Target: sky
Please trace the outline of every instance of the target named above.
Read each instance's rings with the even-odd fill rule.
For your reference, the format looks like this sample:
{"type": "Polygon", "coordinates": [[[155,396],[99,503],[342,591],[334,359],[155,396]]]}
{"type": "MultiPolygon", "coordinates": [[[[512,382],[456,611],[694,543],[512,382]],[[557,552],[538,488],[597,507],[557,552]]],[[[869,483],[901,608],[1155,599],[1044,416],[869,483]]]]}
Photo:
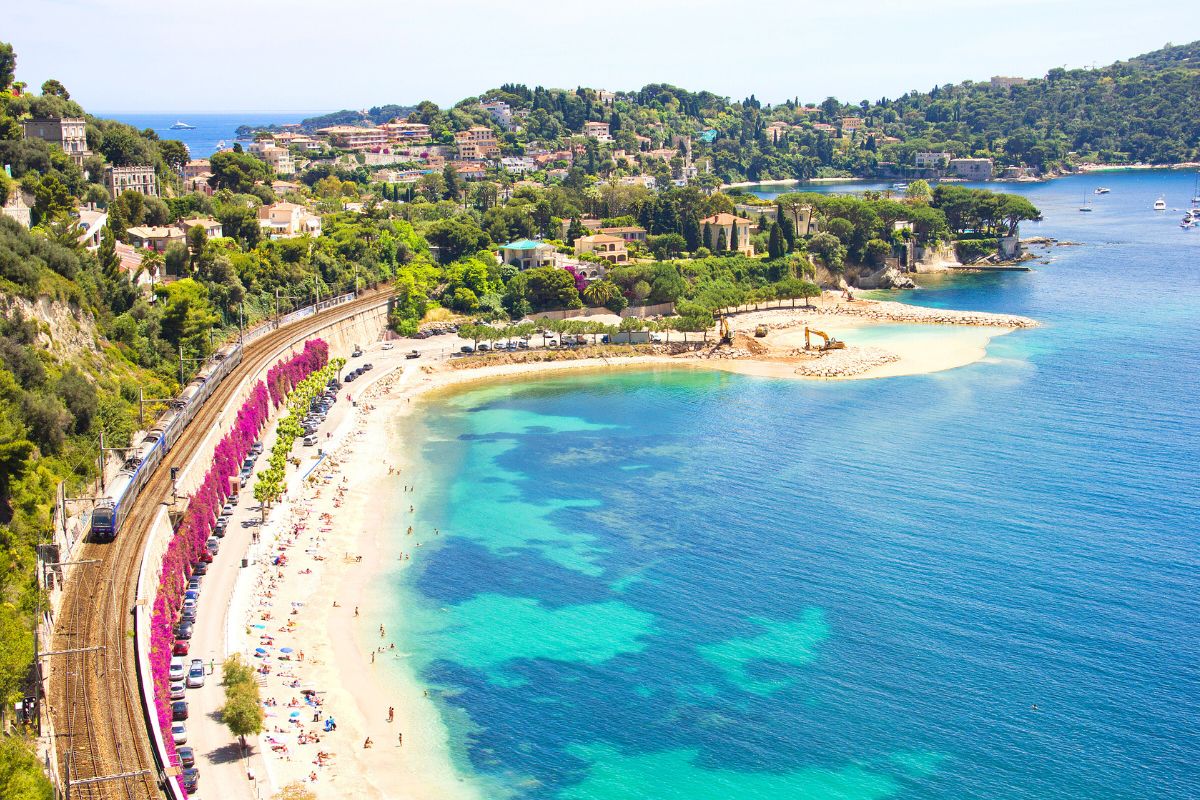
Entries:
{"type": "Polygon", "coordinates": [[[444,106],[503,83],[626,90],[661,82],[741,99],[753,94],[762,102],[817,102],[831,95],[852,102],[997,75],[1042,76],[1049,68],[1099,66],[1175,43],[1200,39],[1200,13],[1184,2],[1111,0],[858,0],[854,2],[665,0],[439,0],[414,4],[400,0],[289,0],[207,0],[202,4],[154,0],[36,0],[7,5],[0,28],[0,39],[14,44],[18,55],[18,78],[35,87],[51,76],[60,80],[84,107],[93,112],[165,112],[324,111],[430,99],[444,106]]]}

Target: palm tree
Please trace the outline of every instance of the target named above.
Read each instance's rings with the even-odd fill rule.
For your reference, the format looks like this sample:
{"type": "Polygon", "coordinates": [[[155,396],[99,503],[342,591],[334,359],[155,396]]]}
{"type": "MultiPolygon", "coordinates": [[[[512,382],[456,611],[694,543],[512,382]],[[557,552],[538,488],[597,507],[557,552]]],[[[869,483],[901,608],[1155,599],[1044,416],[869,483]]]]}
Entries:
{"type": "Polygon", "coordinates": [[[584,290],[583,295],[586,302],[593,307],[602,307],[606,306],[616,298],[620,291],[618,287],[610,281],[604,280],[599,280],[591,283],[584,290]]]}

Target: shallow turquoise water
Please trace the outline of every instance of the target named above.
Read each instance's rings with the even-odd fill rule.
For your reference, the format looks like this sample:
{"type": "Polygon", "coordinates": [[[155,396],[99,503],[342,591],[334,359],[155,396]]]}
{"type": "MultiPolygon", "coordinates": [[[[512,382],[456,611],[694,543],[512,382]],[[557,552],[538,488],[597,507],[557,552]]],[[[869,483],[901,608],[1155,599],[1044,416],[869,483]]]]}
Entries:
{"type": "Polygon", "coordinates": [[[907,302],[1028,314],[1046,325],[993,340],[984,363],[933,375],[838,383],[777,381],[690,371],[621,372],[488,386],[428,403],[408,426],[408,441],[424,440],[416,525],[423,546],[395,594],[395,628],[450,722],[459,756],[494,796],[611,800],[630,798],[1184,798],[1200,796],[1200,558],[1197,553],[1200,488],[1197,399],[1200,385],[1200,235],[1148,210],[1159,193],[1175,206],[1190,197],[1190,175],[1106,175],[1025,188],[1048,218],[1024,230],[1085,243],[1054,249],[1034,273],[962,278],[903,295],[907,302]],[[1089,216],[1077,213],[1080,194],[1101,183],[1113,189],[1089,216]]]}

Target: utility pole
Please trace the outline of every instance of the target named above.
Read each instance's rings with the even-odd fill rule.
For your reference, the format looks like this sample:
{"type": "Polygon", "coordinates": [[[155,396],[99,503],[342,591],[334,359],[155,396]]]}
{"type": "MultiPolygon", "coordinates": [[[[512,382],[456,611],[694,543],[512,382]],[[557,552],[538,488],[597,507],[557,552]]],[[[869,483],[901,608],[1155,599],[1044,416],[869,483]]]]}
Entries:
{"type": "Polygon", "coordinates": [[[183,346],[181,342],[179,346],[179,376],[180,374],[179,384],[181,391],[185,385],[184,376],[184,361],[183,346]]]}
{"type": "Polygon", "coordinates": [[[239,304],[239,343],[242,342],[244,335],[244,298],[239,304]]]}
{"type": "Polygon", "coordinates": [[[104,454],[105,450],[104,443],[104,434],[102,429],[99,434],[99,453],[98,457],[99,477],[101,493],[105,491],[105,467],[104,454]]]}
{"type": "Polygon", "coordinates": [[[280,310],[280,291],[278,286],[275,291],[275,327],[278,328],[279,326],[280,310]]]}

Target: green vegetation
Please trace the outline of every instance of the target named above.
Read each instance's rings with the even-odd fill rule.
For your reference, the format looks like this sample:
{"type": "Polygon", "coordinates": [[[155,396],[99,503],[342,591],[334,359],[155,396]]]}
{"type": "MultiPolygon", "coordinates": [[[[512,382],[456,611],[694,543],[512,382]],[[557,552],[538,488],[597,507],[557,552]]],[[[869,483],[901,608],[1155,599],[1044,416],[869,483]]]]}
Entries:
{"type": "Polygon", "coordinates": [[[252,666],[245,663],[239,654],[235,653],[224,661],[222,667],[222,684],[225,690],[225,702],[221,709],[221,719],[233,735],[238,736],[244,745],[245,737],[256,735],[262,731],[265,717],[261,704],[260,693],[252,666]]]}

